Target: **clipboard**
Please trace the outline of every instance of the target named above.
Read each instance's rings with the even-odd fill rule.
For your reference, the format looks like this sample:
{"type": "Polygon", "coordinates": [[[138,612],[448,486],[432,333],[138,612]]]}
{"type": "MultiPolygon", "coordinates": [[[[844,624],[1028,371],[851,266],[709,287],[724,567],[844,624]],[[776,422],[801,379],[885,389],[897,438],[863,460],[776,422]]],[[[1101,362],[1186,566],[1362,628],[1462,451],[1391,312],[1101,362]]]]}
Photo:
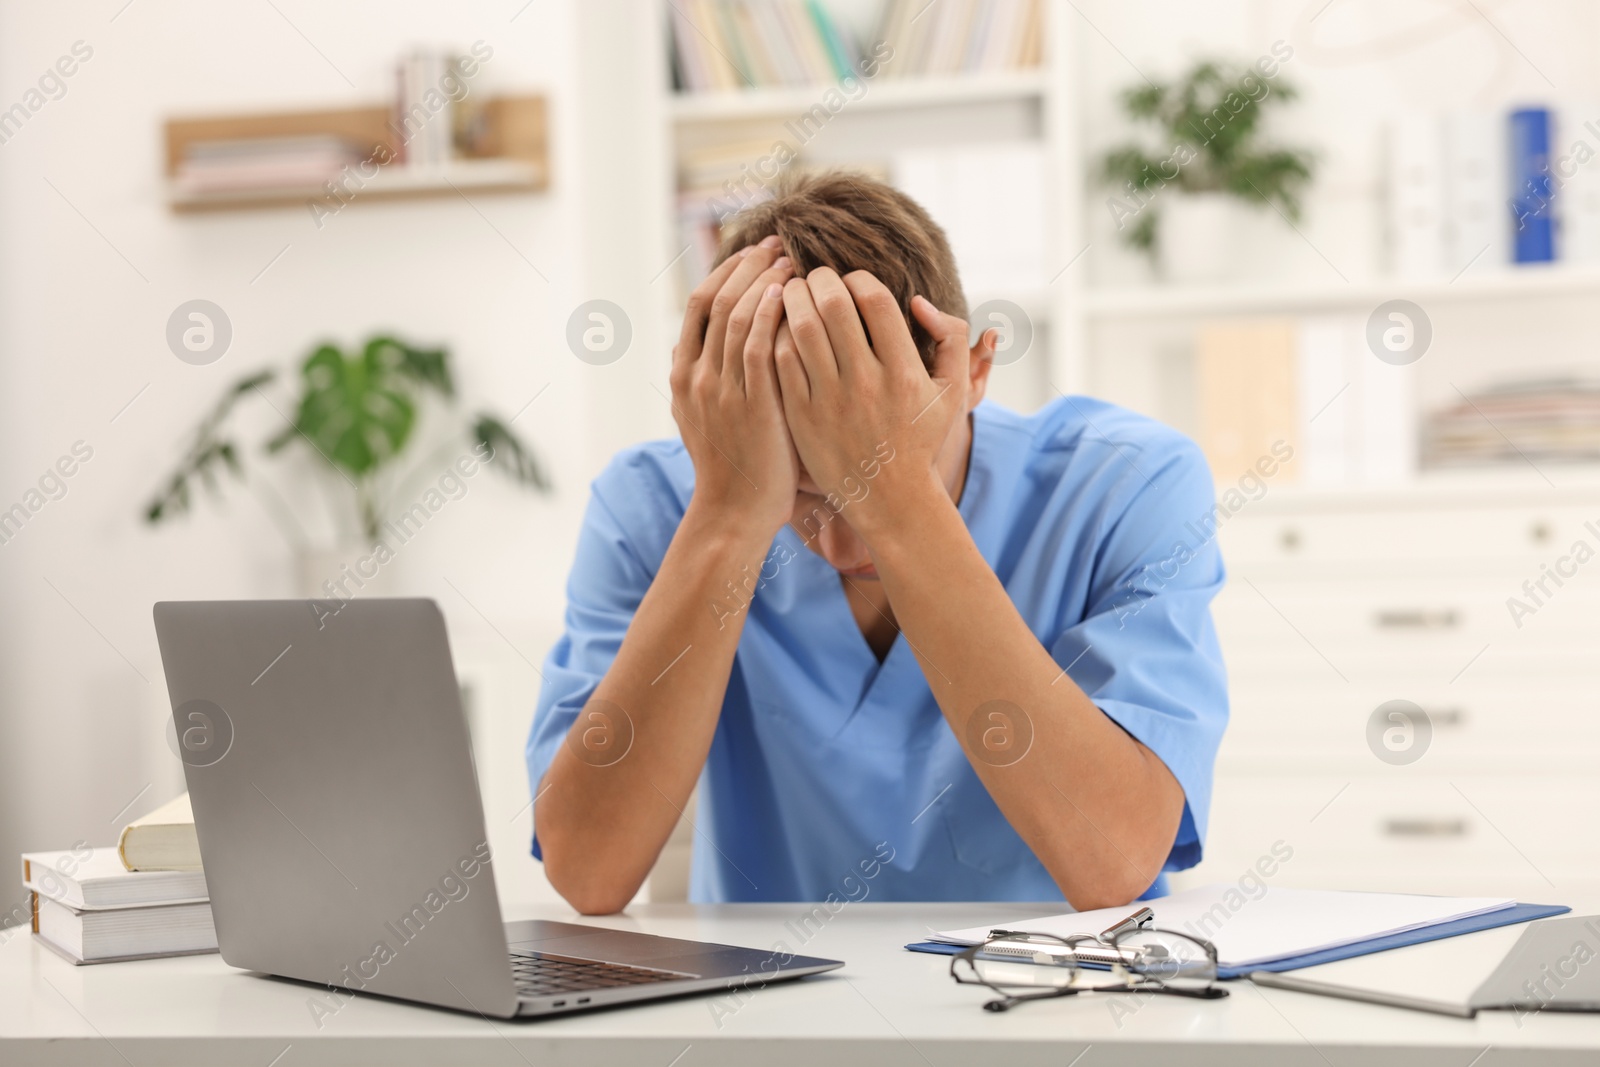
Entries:
{"type": "MultiPolygon", "coordinates": [[[[1252,971],[1280,972],[1292,970],[1479,931],[1569,913],[1569,906],[1518,903],[1509,907],[1466,918],[1439,923],[1420,928],[1270,962],[1238,967],[1222,967],[1217,974],[1220,979],[1239,978],[1252,971]]],[[[939,942],[925,941],[905,945],[908,951],[954,956],[966,947],[939,942]]]]}

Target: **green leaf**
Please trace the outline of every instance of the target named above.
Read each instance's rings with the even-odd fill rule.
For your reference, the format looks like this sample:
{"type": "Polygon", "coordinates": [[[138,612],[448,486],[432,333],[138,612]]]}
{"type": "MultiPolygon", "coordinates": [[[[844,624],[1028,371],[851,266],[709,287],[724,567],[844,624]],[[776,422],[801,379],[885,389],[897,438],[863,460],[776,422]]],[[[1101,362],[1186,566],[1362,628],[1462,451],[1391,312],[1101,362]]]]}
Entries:
{"type": "Polygon", "coordinates": [[[430,387],[446,398],[454,398],[455,391],[448,363],[448,352],[443,349],[418,349],[386,335],[372,337],[366,344],[363,357],[374,359],[388,371],[405,376],[420,384],[430,387]]]}
{"type": "MultiPolygon", "coordinates": [[[[369,343],[359,357],[349,358],[331,345],[320,346],[302,365],[303,395],[293,427],[325,461],[358,480],[368,477],[404,449],[414,427],[417,408],[394,372],[393,347],[382,343],[369,343]]],[[[280,433],[268,446],[281,448],[290,440],[280,433]]]]}
{"type": "Polygon", "coordinates": [[[147,523],[156,524],[170,517],[186,513],[191,505],[190,481],[198,478],[212,493],[221,490],[214,470],[219,461],[238,479],[243,479],[244,472],[237,448],[233,441],[222,435],[222,429],[239,399],[275,378],[276,371],[264,370],[244,377],[228,387],[196,427],[192,441],[177,469],[171,474],[165,487],[146,505],[143,515],[147,523]]]}
{"type": "Polygon", "coordinates": [[[531,449],[520,441],[509,427],[497,417],[481,412],[474,420],[472,434],[475,442],[489,450],[488,463],[520,484],[529,485],[541,490],[549,490],[550,484],[531,449]]]}

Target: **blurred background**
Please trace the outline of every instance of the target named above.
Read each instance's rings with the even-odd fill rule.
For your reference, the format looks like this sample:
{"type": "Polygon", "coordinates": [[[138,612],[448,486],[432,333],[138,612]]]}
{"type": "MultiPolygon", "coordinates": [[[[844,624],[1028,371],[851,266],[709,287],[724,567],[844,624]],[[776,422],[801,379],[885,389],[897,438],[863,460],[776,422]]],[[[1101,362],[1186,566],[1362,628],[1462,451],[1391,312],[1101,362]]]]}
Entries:
{"type": "MultiPolygon", "coordinates": [[[[1196,538],[1220,537],[1232,578],[1216,609],[1234,690],[1204,865],[1178,882],[1233,880],[1287,848],[1275,883],[1563,899],[1600,888],[1599,753],[1600,364],[1592,333],[1600,276],[1600,8],[1583,0],[991,0],[495,0],[483,2],[88,2],[45,5],[0,1],[0,855],[114,843],[122,826],[183,790],[150,606],[161,599],[431,595],[445,609],[471,722],[502,898],[509,908],[555,897],[527,852],[530,802],[521,755],[590,480],[618,447],[672,433],[666,371],[685,293],[711,256],[719,222],[790,169],[847,164],[893,181],[923,203],[952,236],[975,327],[1003,330],[990,396],[1023,412],[1080,392],[1130,406],[1194,435],[1213,464],[1219,508],[1191,519],[1196,538]],[[485,442],[503,461],[483,471],[469,457],[485,442]]],[[[681,895],[682,832],[649,892],[681,895]]]]}

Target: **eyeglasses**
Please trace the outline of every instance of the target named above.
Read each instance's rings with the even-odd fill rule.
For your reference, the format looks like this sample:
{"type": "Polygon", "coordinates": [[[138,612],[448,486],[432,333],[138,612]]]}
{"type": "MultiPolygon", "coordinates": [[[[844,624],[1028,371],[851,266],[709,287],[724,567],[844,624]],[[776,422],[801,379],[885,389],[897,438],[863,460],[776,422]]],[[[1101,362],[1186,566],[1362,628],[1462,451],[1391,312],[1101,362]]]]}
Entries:
{"type": "Polygon", "coordinates": [[[987,1011],[1002,1012],[1021,1002],[1070,995],[1088,991],[1158,993],[1214,1000],[1230,994],[1217,984],[1218,951],[1209,941],[1154,927],[1128,926],[1096,936],[1078,935],[1067,937],[1021,931],[992,931],[990,939],[962,951],[951,959],[951,976],[959,983],[984,985],[999,995],[983,1005],[987,1011]]]}

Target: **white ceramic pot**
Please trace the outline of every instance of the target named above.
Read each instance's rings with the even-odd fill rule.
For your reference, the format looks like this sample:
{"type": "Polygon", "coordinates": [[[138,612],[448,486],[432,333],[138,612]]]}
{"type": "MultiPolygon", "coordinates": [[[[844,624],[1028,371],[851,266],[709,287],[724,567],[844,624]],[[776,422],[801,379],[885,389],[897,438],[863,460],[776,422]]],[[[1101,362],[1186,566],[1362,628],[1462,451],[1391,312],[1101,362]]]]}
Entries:
{"type": "Polygon", "coordinates": [[[1207,284],[1233,280],[1239,273],[1241,245],[1248,220],[1248,211],[1234,196],[1220,192],[1174,194],[1162,205],[1158,236],[1158,267],[1163,280],[1172,283],[1207,284]]]}

